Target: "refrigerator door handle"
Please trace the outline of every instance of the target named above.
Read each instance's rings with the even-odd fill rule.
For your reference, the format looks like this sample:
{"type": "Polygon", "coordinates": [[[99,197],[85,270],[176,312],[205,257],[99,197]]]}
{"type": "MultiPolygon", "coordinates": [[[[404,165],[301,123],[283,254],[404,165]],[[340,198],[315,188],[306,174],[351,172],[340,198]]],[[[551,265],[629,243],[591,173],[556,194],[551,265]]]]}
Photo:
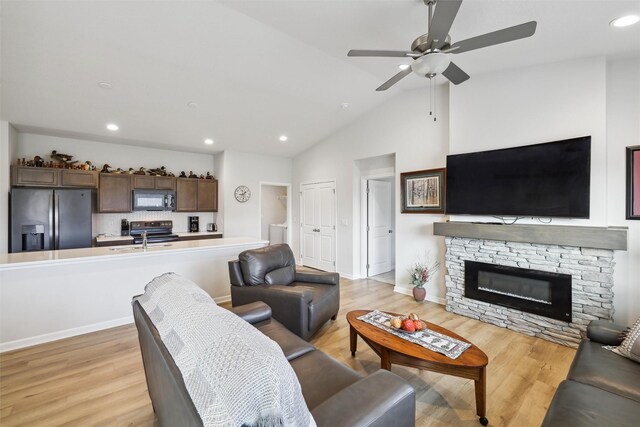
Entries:
{"type": "Polygon", "coordinates": [[[55,249],[58,250],[60,245],[60,232],[59,225],[60,227],[59,212],[59,195],[55,193],[54,208],[54,213],[55,235],[55,249]]]}
{"type": "MultiPolygon", "coordinates": [[[[47,197],[49,197],[49,202],[48,213],[49,219],[48,223],[49,227],[48,226],[49,232],[49,245],[53,247],[54,239],[54,198],[53,194],[51,194],[47,197]]],[[[52,247],[50,247],[50,249],[55,249],[52,247]]]]}

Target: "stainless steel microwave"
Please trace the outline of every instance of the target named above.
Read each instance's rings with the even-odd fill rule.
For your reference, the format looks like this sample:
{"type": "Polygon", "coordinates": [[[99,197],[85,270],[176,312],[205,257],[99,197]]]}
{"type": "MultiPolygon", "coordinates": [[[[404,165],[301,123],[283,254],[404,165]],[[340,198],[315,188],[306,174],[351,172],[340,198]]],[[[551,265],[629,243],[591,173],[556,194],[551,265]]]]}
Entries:
{"type": "Polygon", "coordinates": [[[133,211],[175,211],[176,205],[176,198],[175,191],[171,190],[133,190],[133,211]]]}

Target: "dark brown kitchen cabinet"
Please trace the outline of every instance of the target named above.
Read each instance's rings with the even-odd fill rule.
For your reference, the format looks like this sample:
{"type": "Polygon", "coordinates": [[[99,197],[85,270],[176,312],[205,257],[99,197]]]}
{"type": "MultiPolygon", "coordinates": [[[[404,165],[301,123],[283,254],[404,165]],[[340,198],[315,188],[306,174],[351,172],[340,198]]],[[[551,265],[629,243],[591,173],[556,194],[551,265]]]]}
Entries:
{"type": "Polygon", "coordinates": [[[123,213],[132,211],[132,184],[131,175],[125,174],[100,174],[100,182],[98,194],[98,211],[104,213],[123,213]]]}
{"type": "Polygon", "coordinates": [[[155,177],[155,188],[158,189],[176,190],[176,178],[174,177],[170,177],[159,176],[155,177]]]}
{"type": "Polygon", "coordinates": [[[33,167],[11,166],[11,186],[48,187],[71,187],[94,188],[98,188],[98,171],[90,171],[40,167],[33,167]]]}
{"type": "Polygon", "coordinates": [[[197,203],[197,211],[204,212],[218,212],[218,180],[198,180],[197,203]]]}
{"type": "Polygon", "coordinates": [[[178,178],[176,196],[177,206],[176,210],[180,212],[218,212],[218,180],[207,180],[184,178],[178,178]]]}
{"type": "Polygon", "coordinates": [[[132,181],[133,189],[155,189],[155,177],[147,175],[132,175],[132,181]]]}
{"type": "Polygon", "coordinates": [[[59,183],[59,169],[51,168],[21,167],[22,166],[11,166],[11,186],[35,186],[56,187],[59,183]]]}
{"type": "Polygon", "coordinates": [[[98,181],[99,171],[68,170],[60,170],[60,185],[63,187],[73,187],[96,188],[98,187],[98,181]]]}
{"type": "Polygon", "coordinates": [[[176,203],[176,211],[181,212],[196,212],[198,206],[197,202],[198,190],[198,180],[186,178],[177,178],[176,203]]]}
{"type": "Polygon", "coordinates": [[[174,177],[155,176],[145,175],[132,175],[132,181],[133,189],[155,189],[176,190],[176,178],[174,177]]]}

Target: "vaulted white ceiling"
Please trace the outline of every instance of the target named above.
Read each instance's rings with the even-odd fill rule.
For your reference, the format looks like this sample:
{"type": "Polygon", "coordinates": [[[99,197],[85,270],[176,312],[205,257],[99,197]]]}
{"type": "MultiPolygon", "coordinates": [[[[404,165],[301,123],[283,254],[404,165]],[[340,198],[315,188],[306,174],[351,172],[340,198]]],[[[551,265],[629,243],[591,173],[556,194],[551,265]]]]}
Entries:
{"type": "MultiPolygon", "coordinates": [[[[427,81],[411,75],[386,92],[375,92],[375,88],[397,71],[401,58],[347,58],[349,48],[407,50],[414,38],[426,32],[427,9],[420,0],[368,1],[363,0],[219,1],[1,1],[2,118],[26,130],[198,152],[210,152],[232,149],[293,157],[391,97],[405,90],[424,90],[426,103],[427,81]],[[104,128],[111,121],[121,128],[115,135],[104,128]],[[107,90],[99,88],[97,82],[110,82],[114,88],[107,90]],[[204,138],[214,138],[214,146],[203,145],[204,138]],[[277,138],[285,133],[290,139],[282,144],[277,138]],[[198,104],[197,108],[186,107],[190,101],[198,104]]],[[[458,55],[452,59],[470,75],[586,56],[640,57],[640,25],[620,30],[609,27],[610,20],[627,13],[640,14],[640,1],[518,0],[465,0],[449,34],[456,41],[532,20],[538,21],[537,33],[531,38],[458,55]]]]}

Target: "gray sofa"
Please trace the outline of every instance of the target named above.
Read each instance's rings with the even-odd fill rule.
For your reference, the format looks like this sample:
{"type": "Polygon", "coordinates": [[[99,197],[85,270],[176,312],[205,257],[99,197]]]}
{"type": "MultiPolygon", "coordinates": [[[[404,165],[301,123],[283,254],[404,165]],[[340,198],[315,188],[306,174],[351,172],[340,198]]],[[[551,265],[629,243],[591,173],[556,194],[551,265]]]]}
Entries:
{"type": "Polygon", "coordinates": [[[229,262],[232,307],[262,301],[271,307],[274,318],[299,337],[308,340],[330,319],[335,320],[339,309],[340,298],[339,277],[338,273],[296,271],[295,258],[289,246],[285,244],[279,244],[258,249],[245,251],[239,254],[238,260],[229,262]]]}
{"type": "Polygon", "coordinates": [[[581,342],[566,379],[559,386],[549,407],[542,426],[550,427],[614,426],[619,427],[640,425],[640,364],[602,348],[603,345],[619,346],[623,339],[625,327],[604,321],[592,321],[588,327],[587,338],[581,342]]]}
{"type": "MultiPolygon", "coordinates": [[[[408,383],[391,372],[379,370],[365,377],[328,356],[292,333],[272,317],[270,307],[260,301],[250,304],[236,307],[231,310],[270,338],[278,343],[298,378],[305,401],[318,426],[339,426],[402,427],[415,425],[415,392],[408,383]]],[[[160,337],[157,330],[140,304],[134,298],[133,305],[134,318],[138,332],[149,393],[160,426],[203,426],[202,422],[188,393],[181,374],[160,337]]]]}

